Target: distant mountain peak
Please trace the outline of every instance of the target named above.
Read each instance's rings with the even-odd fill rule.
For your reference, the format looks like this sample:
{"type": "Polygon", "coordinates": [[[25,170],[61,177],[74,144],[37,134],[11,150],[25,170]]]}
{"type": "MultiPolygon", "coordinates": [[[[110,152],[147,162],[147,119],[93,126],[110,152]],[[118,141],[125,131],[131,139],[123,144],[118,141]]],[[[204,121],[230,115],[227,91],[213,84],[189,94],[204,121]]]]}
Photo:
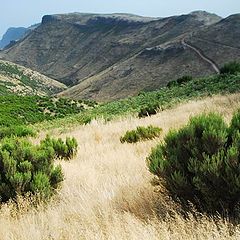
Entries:
{"type": "Polygon", "coordinates": [[[198,10],[196,11],[194,11],[190,13],[190,15],[195,16],[199,21],[203,21],[205,25],[210,25],[215,23],[221,20],[222,18],[219,16],[213,13],[210,13],[206,11],[198,10]]]}
{"type": "Polygon", "coordinates": [[[6,33],[5,33],[0,41],[0,49],[5,49],[3,48],[8,47],[15,43],[21,39],[34,29],[40,25],[38,23],[27,28],[23,27],[11,27],[7,29],[6,33]]]}

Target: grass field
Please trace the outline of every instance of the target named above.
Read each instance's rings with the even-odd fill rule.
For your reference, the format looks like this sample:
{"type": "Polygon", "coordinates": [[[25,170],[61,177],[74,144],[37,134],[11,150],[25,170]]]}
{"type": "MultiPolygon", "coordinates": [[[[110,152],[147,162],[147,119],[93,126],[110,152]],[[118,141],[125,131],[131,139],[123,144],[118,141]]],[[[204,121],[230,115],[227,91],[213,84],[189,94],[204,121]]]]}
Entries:
{"type": "MultiPolygon", "coordinates": [[[[63,240],[68,239],[111,239],[122,240],[171,239],[240,239],[240,227],[231,225],[226,219],[218,218],[212,218],[202,215],[195,217],[191,214],[187,220],[179,213],[181,209],[171,201],[164,189],[159,186],[152,186],[153,178],[146,167],[145,158],[150,152],[151,148],[157,144],[171,128],[178,128],[186,123],[189,117],[203,112],[214,111],[221,113],[228,122],[231,118],[232,114],[240,105],[240,93],[226,96],[216,96],[198,101],[192,101],[161,112],[156,115],[141,119],[129,116],[129,117],[108,122],[95,120],[90,124],[83,126],[77,126],[67,133],[63,134],[55,133],[55,137],[75,136],[79,144],[78,155],[71,162],[61,162],[65,175],[63,187],[49,205],[41,206],[37,209],[28,206],[28,201],[19,201],[19,208],[10,203],[2,206],[0,210],[0,239],[6,240],[49,239],[63,240]],[[149,141],[134,144],[122,144],[119,139],[126,131],[134,129],[138,126],[146,126],[151,125],[164,129],[159,138],[149,141]]],[[[39,138],[32,141],[39,141],[39,138]]],[[[41,137],[47,133],[42,133],[41,137]]]]}

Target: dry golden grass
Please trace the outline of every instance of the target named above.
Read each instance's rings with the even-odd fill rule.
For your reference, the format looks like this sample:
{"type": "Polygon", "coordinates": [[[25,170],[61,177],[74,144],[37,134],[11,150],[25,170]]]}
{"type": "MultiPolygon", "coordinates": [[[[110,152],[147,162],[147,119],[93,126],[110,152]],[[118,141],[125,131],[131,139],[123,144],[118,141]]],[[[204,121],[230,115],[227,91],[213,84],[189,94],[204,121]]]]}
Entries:
{"type": "Polygon", "coordinates": [[[163,135],[171,128],[177,128],[186,123],[190,116],[206,111],[216,111],[222,113],[228,121],[231,117],[233,112],[240,104],[240,94],[228,96],[219,96],[196,102],[190,102],[174,109],[164,111],[152,117],[141,119],[131,118],[113,121],[106,124],[96,120],[89,125],[78,127],[67,134],[76,137],[79,143],[79,152],[76,158],[69,162],[62,162],[66,178],[58,195],[46,206],[41,206],[37,209],[29,207],[26,200],[20,201],[18,211],[13,204],[4,205],[0,210],[0,240],[15,239],[21,240],[34,239],[57,239],[61,240],[70,239],[107,239],[111,240],[132,239],[140,240],[154,239],[240,239],[240,227],[234,227],[222,219],[212,219],[201,215],[197,219],[192,216],[187,220],[177,213],[177,207],[168,198],[163,189],[158,189],[150,184],[153,177],[147,170],[145,159],[151,148],[157,144],[160,139],[136,144],[121,144],[119,138],[128,130],[140,125],[146,126],[150,124],[161,127],[164,131],[163,135]]]}

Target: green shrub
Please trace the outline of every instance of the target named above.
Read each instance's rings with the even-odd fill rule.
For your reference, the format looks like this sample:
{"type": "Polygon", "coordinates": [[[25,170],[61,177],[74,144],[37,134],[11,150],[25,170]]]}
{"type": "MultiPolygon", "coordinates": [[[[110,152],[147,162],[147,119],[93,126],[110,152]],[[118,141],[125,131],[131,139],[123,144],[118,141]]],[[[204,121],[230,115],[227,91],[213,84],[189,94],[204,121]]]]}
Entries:
{"type": "Polygon", "coordinates": [[[174,86],[178,86],[184,83],[185,83],[189,82],[193,80],[193,77],[191,76],[185,75],[187,76],[183,76],[179,78],[176,80],[168,82],[167,87],[169,87],[169,88],[174,86]]]}
{"type": "Polygon", "coordinates": [[[161,128],[155,127],[151,125],[147,127],[143,127],[139,126],[136,130],[128,131],[126,133],[123,137],[120,138],[120,140],[122,143],[125,142],[131,143],[135,143],[139,141],[146,140],[146,139],[149,140],[155,138],[159,136],[162,130],[161,128]]]}
{"type": "Polygon", "coordinates": [[[231,61],[233,62],[230,62],[226,64],[220,69],[220,73],[223,74],[234,74],[232,75],[239,73],[240,73],[240,63],[236,61],[231,61]]]}
{"type": "Polygon", "coordinates": [[[75,138],[71,138],[67,137],[65,143],[61,138],[57,139],[53,139],[48,136],[43,140],[40,142],[42,143],[40,143],[43,148],[51,147],[54,149],[56,158],[61,158],[67,160],[71,159],[76,154],[77,150],[78,144],[75,138]]]}
{"type": "Polygon", "coordinates": [[[48,137],[42,141],[40,145],[34,145],[27,140],[16,138],[5,138],[0,143],[0,202],[5,202],[11,199],[15,199],[18,194],[23,196],[28,193],[37,194],[44,200],[48,199],[60,185],[64,178],[60,164],[57,166],[54,165],[54,160],[56,156],[65,158],[69,158],[73,156],[76,150],[76,140],[68,138],[65,144],[59,140],[61,139],[55,140],[48,137]],[[51,144],[61,142],[61,149],[67,149],[67,151],[61,151],[51,144]]]}
{"type": "Polygon", "coordinates": [[[0,139],[2,139],[6,137],[16,136],[19,137],[31,136],[35,136],[35,134],[36,134],[34,130],[30,128],[25,126],[20,125],[18,126],[2,127],[0,127],[0,139]]]}
{"type": "Polygon", "coordinates": [[[239,203],[240,197],[240,112],[236,112],[229,127],[225,123],[221,116],[213,113],[209,114],[205,114],[191,119],[188,125],[177,131],[170,131],[165,138],[165,142],[153,149],[151,154],[147,159],[148,165],[151,172],[159,177],[163,184],[169,191],[173,198],[178,199],[185,204],[189,201],[195,204],[198,209],[209,212],[222,211],[226,210],[232,213],[239,203]]]}
{"type": "Polygon", "coordinates": [[[155,104],[149,104],[145,107],[142,108],[138,114],[138,117],[141,118],[146,117],[157,114],[158,111],[160,106],[159,105],[158,103],[153,103],[155,104]]]}

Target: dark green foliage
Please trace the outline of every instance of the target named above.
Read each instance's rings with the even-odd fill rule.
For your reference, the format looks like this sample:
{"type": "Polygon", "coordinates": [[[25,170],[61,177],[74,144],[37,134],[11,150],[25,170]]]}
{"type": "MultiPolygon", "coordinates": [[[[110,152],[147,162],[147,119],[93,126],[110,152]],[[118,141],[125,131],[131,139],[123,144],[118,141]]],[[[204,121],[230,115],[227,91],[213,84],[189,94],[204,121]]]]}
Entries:
{"type": "Polygon", "coordinates": [[[156,104],[150,104],[147,106],[139,110],[141,111],[138,113],[138,117],[141,118],[157,114],[157,112],[159,108],[159,103],[154,103],[156,104]]]}
{"type": "Polygon", "coordinates": [[[161,128],[155,127],[151,125],[147,127],[143,127],[139,126],[136,130],[128,131],[126,133],[123,137],[120,138],[120,140],[122,143],[126,142],[131,143],[135,143],[144,140],[149,140],[155,138],[159,136],[162,130],[161,128]]]}
{"type": "Polygon", "coordinates": [[[67,137],[65,143],[61,138],[57,139],[53,139],[48,136],[43,140],[41,141],[41,145],[43,148],[47,148],[49,147],[53,148],[55,152],[55,156],[58,158],[60,158],[68,160],[70,159],[76,154],[77,150],[78,144],[75,138],[71,138],[67,137]]]}
{"type": "Polygon", "coordinates": [[[147,159],[150,171],[158,176],[174,198],[179,198],[184,204],[190,201],[194,203],[198,209],[210,212],[221,211],[228,211],[232,214],[240,201],[240,112],[236,112],[229,127],[225,123],[221,116],[211,113],[192,118],[188,125],[177,131],[170,131],[165,138],[165,143],[161,144],[155,148],[147,159]]]}
{"type": "Polygon", "coordinates": [[[34,130],[28,127],[19,125],[19,126],[2,127],[0,127],[0,139],[4,138],[5,137],[17,136],[17,137],[34,136],[36,134],[34,130]]]}
{"type": "Polygon", "coordinates": [[[223,74],[234,74],[232,75],[240,73],[240,63],[236,61],[231,61],[233,62],[230,62],[226,64],[220,69],[220,73],[223,74]]]}
{"type": "Polygon", "coordinates": [[[75,153],[77,144],[75,139],[67,138],[66,143],[62,143],[61,139],[55,140],[48,137],[42,141],[40,145],[34,145],[26,140],[17,138],[6,138],[0,142],[0,202],[5,202],[10,199],[14,199],[18,195],[24,195],[28,193],[37,194],[44,200],[49,198],[54,192],[54,190],[58,188],[64,177],[60,165],[56,166],[54,164],[54,160],[56,156],[60,158],[71,158],[75,153]],[[55,146],[53,144],[61,142],[61,151],[55,146]],[[66,149],[66,151],[62,151],[62,149],[66,149]]]}
{"type": "Polygon", "coordinates": [[[0,96],[0,126],[24,125],[25,124],[41,122],[47,120],[51,120],[65,117],[65,116],[79,113],[83,111],[88,107],[88,102],[91,106],[94,106],[94,103],[89,101],[75,101],[68,99],[43,97],[35,96],[25,96],[7,95],[5,96],[0,96]]]}
{"type": "Polygon", "coordinates": [[[186,76],[181,77],[176,80],[172,81],[171,81],[167,84],[167,88],[168,87],[178,86],[184,83],[186,83],[194,79],[192,78],[194,77],[190,76],[186,75],[186,76]]]}

